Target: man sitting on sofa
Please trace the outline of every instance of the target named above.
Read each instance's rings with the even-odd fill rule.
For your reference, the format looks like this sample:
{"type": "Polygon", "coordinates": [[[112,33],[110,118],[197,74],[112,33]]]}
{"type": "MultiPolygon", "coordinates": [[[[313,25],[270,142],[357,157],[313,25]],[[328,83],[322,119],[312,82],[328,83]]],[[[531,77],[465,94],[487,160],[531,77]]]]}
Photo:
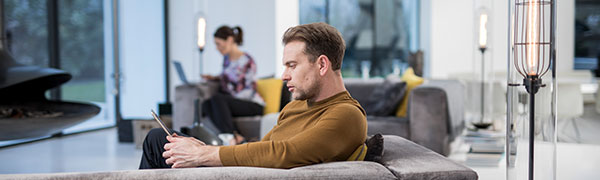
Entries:
{"type": "Polygon", "coordinates": [[[283,37],[284,50],[283,61],[285,68],[282,79],[287,82],[287,86],[294,99],[282,109],[276,125],[261,141],[231,146],[210,146],[192,137],[185,137],[175,134],[171,138],[161,129],[151,129],[144,142],[140,169],[153,168],[177,168],[207,166],[248,166],[282,168],[290,168],[318,163],[347,160],[356,150],[362,148],[366,138],[367,130],[366,114],[358,102],[352,98],[345,88],[341,74],[341,68],[345,45],[340,33],[333,27],[324,23],[314,23],[293,27],[287,30],[283,37]]]}

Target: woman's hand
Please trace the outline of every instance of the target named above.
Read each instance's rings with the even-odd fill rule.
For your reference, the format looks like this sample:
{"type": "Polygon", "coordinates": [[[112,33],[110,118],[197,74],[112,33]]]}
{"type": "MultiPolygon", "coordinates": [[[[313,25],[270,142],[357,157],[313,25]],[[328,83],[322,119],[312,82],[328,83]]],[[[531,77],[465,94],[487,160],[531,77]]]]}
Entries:
{"type": "Polygon", "coordinates": [[[222,166],[219,155],[219,147],[215,146],[208,146],[204,143],[192,137],[185,137],[177,136],[175,133],[172,137],[167,136],[167,139],[170,143],[165,144],[164,148],[165,150],[162,155],[166,160],[166,164],[172,165],[172,168],[199,167],[197,166],[222,166]]]}

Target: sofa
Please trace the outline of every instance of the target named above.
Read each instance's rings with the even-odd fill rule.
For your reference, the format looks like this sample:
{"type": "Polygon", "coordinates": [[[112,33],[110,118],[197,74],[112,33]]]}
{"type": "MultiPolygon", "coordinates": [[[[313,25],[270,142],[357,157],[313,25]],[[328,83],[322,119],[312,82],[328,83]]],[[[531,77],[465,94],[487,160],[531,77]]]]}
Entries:
{"type": "MultiPolygon", "coordinates": [[[[385,116],[377,116],[367,115],[368,127],[368,134],[370,135],[378,133],[390,135],[397,135],[403,137],[443,155],[448,156],[452,150],[450,147],[455,138],[462,133],[465,127],[464,117],[464,87],[459,81],[453,80],[428,80],[408,92],[407,112],[405,117],[399,117],[393,114],[385,116]]],[[[346,79],[345,84],[346,88],[352,96],[366,109],[369,103],[365,103],[373,94],[375,90],[384,86],[384,83],[405,83],[398,80],[387,82],[383,79],[371,79],[367,80],[355,79],[346,79]]]]}
{"type": "MultiPolygon", "coordinates": [[[[173,119],[172,128],[179,131],[184,127],[191,127],[194,123],[194,119],[198,118],[198,114],[202,114],[202,108],[195,105],[195,101],[200,101],[197,103],[201,106],[202,102],[218,92],[219,86],[218,82],[209,81],[197,84],[190,84],[177,86],[175,90],[175,101],[173,105],[173,119]]],[[[263,98],[265,102],[265,108],[264,115],[272,115],[280,111],[291,99],[290,94],[285,86],[285,82],[281,81],[281,79],[269,78],[257,80],[257,86],[258,92],[263,98]]],[[[263,116],[248,116],[244,117],[234,117],[235,124],[242,135],[248,139],[253,140],[260,140],[262,137],[260,132],[263,116]]],[[[201,124],[214,133],[221,133],[207,117],[202,117],[200,120],[201,124]]]]}
{"type": "Polygon", "coordinates": [[[211,167],[176,169],[132,170],[104,172],[60,173],[34,174],[0,174],[0,179],[362,179],[403,179],[474,180],[478,178],[477,173],[470,169],[417,144],[398,136],[390,135],[384,135],[384,153],[382,158],[379,162],[357,161],[350,161],[323,163],[288,169],[281,169],[250,167],[211,167]]]}
{"type": "MultiPolygon", "coordinates": [[[[393,115],[385,116],[367,116],[368,126],[368,135],[379,133],[389,135],[397,135],[403,137],[445,156],[449,155],[451,151],[451,144],[457,136],[461,134],[465,126],[464,117],[464,87],[458,80],[429,80],[408,92],[408,100],[406,117],[398,117],[393,115]]],[[[173,129],[178,130],[182,127],[193,125],[194,115],[194,99],[203,100],[217,92],[218,84],[212,83],[204,83],[200,85],[184,85],[176,87],[174,108],[173,129]]],[[[345,85],[350,94],[366,109],[364,101],[372,95],[374,90],[382,86],[385,80],[378,78],[366,80],[358,79],[344,79],[345,85]]],[[[257,140],[261,139],[261,130],[265,125],[263,116],[251,116],[247,117],[236,117],[234,120],[241,134],[248,138],[257,140]]],[[[272,87],[270,93],[261,93],[263,97],[276,95],[278,101],[275,105],[279,111],[289,101],[290,96],[284,84],[280,83],[276,87],[272,87]]],[[[219,132],[208,119],[202,119],[203,124],[217,133],[219,132]]],[[[258,83],[258,88],[262,88],[263,83],[258,83]]],[[[404,83],[401,81],[393,81],[393,83],[404,83]]],[[[272,124],[268,127],[273,127],[275,120],[272,124]]],[[[265,81],[272,81],[272,78],[265,81]]]]}

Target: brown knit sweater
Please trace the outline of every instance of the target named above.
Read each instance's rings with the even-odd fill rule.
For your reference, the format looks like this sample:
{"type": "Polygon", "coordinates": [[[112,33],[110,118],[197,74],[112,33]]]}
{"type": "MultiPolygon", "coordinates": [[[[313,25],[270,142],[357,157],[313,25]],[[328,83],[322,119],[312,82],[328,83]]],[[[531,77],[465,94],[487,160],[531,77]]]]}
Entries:
{"type": "Polygon", "coordinates": [[[261,141],[233,146],[220,146],[219,154],[222,164],[226,166],[248,166],[282,168],[290,168],[319,163],[346,160],[353,152],[359,146],[365,142],[367,130],[366,114],[358,102],[352,98],[348,92],[344,91],[333,96],[317,102],[309,103],[305,100],[299,101],[293,101],[286,105],[279,116],[277,123],[273,128],[261,141]]]}

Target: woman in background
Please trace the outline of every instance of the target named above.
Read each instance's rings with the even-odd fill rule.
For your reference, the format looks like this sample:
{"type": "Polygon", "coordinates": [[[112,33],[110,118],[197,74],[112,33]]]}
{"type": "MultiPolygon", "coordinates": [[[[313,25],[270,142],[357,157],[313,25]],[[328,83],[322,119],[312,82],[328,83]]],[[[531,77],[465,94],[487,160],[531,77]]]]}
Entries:
{"type": "Polygon", "coordinates": [[[242,116],[246,116],[263,115],[263,110],[264,102],[261,96],[256,92],[256,65],[254,60],[248,53],[244,52],[239,49],[243,42],[243,30],[239,27],[231,28],[227,26],[221,26],[214,34],[214,40],[217,48],[224,57],[223,62],[223,70],[220,76],[203,75],[203,78],[210,80],[218,80],[220,84],[219,92],[204,102],[202,106],[203,110],[210,118],[217,128],[223,133],[230,133],[235,135],[235,142],[229,142],[237,144],[241,143],[246,140],[239,132],[233,120],[233,117],[242,116]]]}

